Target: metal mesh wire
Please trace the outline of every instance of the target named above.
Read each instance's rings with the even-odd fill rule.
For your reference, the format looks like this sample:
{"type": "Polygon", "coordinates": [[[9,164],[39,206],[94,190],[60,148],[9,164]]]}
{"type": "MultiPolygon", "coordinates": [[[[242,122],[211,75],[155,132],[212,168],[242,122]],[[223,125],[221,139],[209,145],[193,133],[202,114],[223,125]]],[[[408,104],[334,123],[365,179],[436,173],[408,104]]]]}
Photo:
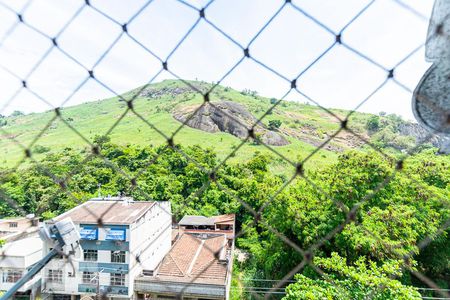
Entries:
{"type": "MultiPolygon", "coordinates": [[[[412,95],[410,88],[396,77],[395,70],[423,48],[424,44],[419,45],[391,67],[385,66],[346,42],[345,37],[346,33],[371,7],[376,1],[371,1],[359,11],[337,32],[310,14],[298,4],[287,0],[269,17],[247,44],[243,44],[228,34],[218,25],[208,18],[208,9],[215,0],[212,0],[200,8],[182,0],[178,0],[179,4],[199,14],[197,20],[183,32],[182,37],[165,57],[157,55],[152,49],[130,33],[128,29],[138,16],[151,7],[153,1],[147,1],[125,22],[118,21],[100,8],[86,0],[65,23],[57,29],[55,35],[49,35],[31,24],[25,16],[32,1],[28,1],[19,11],[1,1],[0,7],[17,16],[0,40],[0,47],[21,28],[27,28],[48,41],[50,45],[40,59],[33,64],[25,75],[21,75],[3,65],[0,68],[21,82],[21,87],[2,105],[1,112],[17,99],[24,89],[54,109],[54,115],[45,127],[32,140],[30,144],[23,144],[0,126],[0,132],[23,150],[23,159],[13,168],[16,170],[27,161],[35,165],[55,183],[59,190],[81,205],[85,199],[80,199],[68,188],[70,180],[79,171],[76,167],[63,176],[54,174],[34,157],[32,148],[47,131],[53,122],[58,120],[63,123],[92,150],[84,160],[101,159],[131,185],[133,190],[147,199],[153,199],[141,187],[136,179],[146,168],[155,163],[166,150],[176,151],[197,167],[204,176],[203,185],[183,201],[185,205],[198,198],[212,182],[228,196],[238,201],[246,211],[254,217],[253,226],[263,227],[277,236],[280,240],[300,254],[303,260],[280,280],[259,280],[264,283],[258,287],[250,287],[242,280],[242,291],[250,294],[257,299],[284,295],[284,287],[293,281],[293,276],[308,265],[333,284],[333,279],[312,262],[315,251],[354,221],[359,207],[372,198],[403,170],[403,163],[413,156],[415,148],[402,155],[401,159],[396,159],[373,145],[364,137],[351,127],[350,118],[363,104],[371,100],[373,95],[388,84],[393,84],[412,95]],[[278,151],[277,148],[260,141],[261,145],[286,162],[293,175],[273,195],[268,195],[265,203],[258,208],[253,207],[241,199],[229,188],[220,183],[217,179],[220,170],[233,156],[238,155],[241,148],[248,141],[255,138],[255,128],[291,93],[298,95],[317,105],[323,112],[340,123],[340,127],[312,152],[300,161],[293,161],[278,151]],[[221,110],[212,97],[214,91],[243,61],[251,61],[270,73],[273,77],[286,82],[286,94],[278,100],[249,127],[222,109],[223,114],[248,129],[247,135],[228,155],[213,168],[209,169],[191,157],[181,148],[176,146],[180,132],[195,114],[206,105],[221,110]],[[92,80],[122,100],[126,105],[121,115],[103,135],[110,135],[126,116],[134,115],[163,138],[166,142],[166,147],[135,174],[131,175],[102,155],[100,147],[89,138],[85,136],[63,117],[64,113],[61,109],[82,87],[92,80]],[[304,171],[304,166],[342,132],[352,135],[387,159],[397,161],[395,171],[383,180],[381,184],[350,209],[321,189],[304,171]],[[355,108],[343,117],[324,107],[317,101],[306,94],[297,83],[300,78],[317,64],[336,47],[343,47],[353,55],[374,66],[386,74],[385,79],[373,90],[368,91],[355,108]],[[283,190],[296,180],[305,180],[321,193],[324,199],[329,199],[347,215],[346,220],[307,249],[301,248],[275,228],[264,219],[263,212],[283,190]],[[261,34],[270,28],[272,23],[287,9],[293,10],[327,32],[333,41],[324,51],[319,53],[304,67],[299,69],[296,76],[291,77],[271,66],[271,61],[262,61],[252,56],[253,47],[261,34]],[[234,64],[230,65],[217,81],[206,89],[202,89],[178,75],[171,67],[171,59],[201,23],[220,35],[222,39],[240,49],[241,55],[234,64]],[[190,91],[201,95],[204,101],[177,129],[170,133],[159,130],[159,124],[145,118],[135,106],[135,100],[148,85],[154,82],[159,75],[165,72],[182,81],[190,91]],[[122,36],[126,36],[150,57],[159,61],[160,66],[144,86],[134,91],[126,97],[122,96],[106,83],[96,77],[96,69],[110,52],[114,49],[122,36]],[[98,56],[92,64],[84,63],[59,45],[59,40],[80,15],[87,11],[93,11],[103,16],[110,26],[118,29],[118,35],[98,56]],[[43,96],[29,87],[28,82],[33,76],[40,65],[44,63],[49,55],[55,51],[80,67],[85,71],[85,76],[67,97],[57,108],[43,96]]],[[[432,290],[439,299],[450,298],[449,291],[439,288],[432,278],[428,278],[411,267],[409,271],[432,290]]],[[[412,16],[424,20],[429,19],[403,1],[393,1],[412,16]]],[[[23,215],[27,213],[4,191],[0,190],[0,198],[23,215]]],[[[421,250],[431,242],[433,237],[428,237],[416,245],[421,250]]],[[[415,253],[399,256],[409,266],[409,260],[415,253]]],[[[439,228],[439,233],[443,233],[449,227],[450,219],[439,228]]],[[[103,215],[97,215],[95,211],[89,211],[98,221],[101,226],[103,215]]],[[[418,142],[416,148],[428,141],[432,137],[431,133],[428,137],[418,142]]],[[[246,233],[244,229],[235,235],[234,239],[238,239],[246,233]]],[[[364,227],[368,235],[379,238],[364,227]]],[[[140,262],[137,253],[130,253],[136,256],[136,260],[140,262]]],[[[184,288],[178,296],[183,296],[184,288]]],[[[259,281],[254,279],[252,285],[259,281]]],[[[369,299],[374,295],[366,295],[369,299]]],[[[67,263],[72,259],[68,256],[67,263]]]]}

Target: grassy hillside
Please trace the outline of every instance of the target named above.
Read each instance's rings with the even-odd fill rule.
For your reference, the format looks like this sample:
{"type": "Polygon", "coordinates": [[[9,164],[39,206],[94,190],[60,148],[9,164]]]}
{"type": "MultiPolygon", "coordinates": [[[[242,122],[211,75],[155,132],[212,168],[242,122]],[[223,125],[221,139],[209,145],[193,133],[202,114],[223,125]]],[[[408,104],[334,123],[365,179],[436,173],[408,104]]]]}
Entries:
{"type": "MultiPolygon", "coordinates": [[[[57,151],[66,147],[83,148],[88,145],[63,122],[55,117],[54,110],[43,113],[37,113],[21,116],[3,118],[3,122],[0,145],[0,161],[3,166],[13,166],[24,157],[23,149],[16,144],[14,140],[31,149],[34,158],[38,159],[50,151],[57,151]]],[[[279,152],[293,161],[299,161],[313,151],[339,128],[339,121],[320,108],[312,105],[282,101],[272,112],[263,119],[263,123],[267,125],[270,120],[281,120],[281,126],[277,129],[290,141],[290,145],[274,147],[279,152]]],[[[168,137],[181,125],[171,114],[177,109],[202,103],[203,98],[180,81],[167,80],[146,87],[134,101],[134,110],[168,137]]],[[[95,136],[107,134],[110,129],[119,119],[126,110],[126,104],[117,97],[88,103],[61,109],[62,118],[87,139],[92,141],[95,136]]],[[[119,144],[145,144],[158,145],[165,142],[165,138],[130,111],[129,111],[110,133],[112,141],[119,144]]],[[[220,158],[224,158],[236,147],[240,144],[241,140],[229,133],[209,133],[185,126],[175,137],[174,142],[185,145],[198,145],[214,148],[220,158]]],[[[258,119],[269,109],[276,100],[262,97],[251,91],[237,91],[227,87],[218,86],[210,96],[210,102],[225,100],[243,104],[258,119]]],[[[343,132],[310,160],[306,167],[314,167],[321,166],[335,159],[338,153],[350,148],[363,146],[362,141],[347,133],[343,132]]],[[[366,130],[368,120],[373,116],[369,114],[353,113],[348,126],[367,138],[373,133],[366,130]]],[[[234,162],[246,161],[256,151],[271,153],[276,157],[270,150],[263,146],[248,142],[229,161],[234,162]]],[[[273,165],[274,172],[286,165],[281,159],[275,159],[273,165]]],[[[211,85],[203,82],[190,82],[199,89],[206,90],[211,85]]],[[[345,110],[331,109],[336,114],[343,118],[349,113],[345,110]]],[[[124,94],[123,97],[130,98],[138,89],[124,94]]]]}

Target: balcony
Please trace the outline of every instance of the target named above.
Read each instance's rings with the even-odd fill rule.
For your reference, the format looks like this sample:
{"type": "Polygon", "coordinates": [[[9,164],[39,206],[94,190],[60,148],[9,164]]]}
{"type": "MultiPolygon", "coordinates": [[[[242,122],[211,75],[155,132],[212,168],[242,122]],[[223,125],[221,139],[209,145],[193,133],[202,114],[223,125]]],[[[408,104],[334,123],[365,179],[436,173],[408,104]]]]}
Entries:
{"type": "Polygon", "coordinates": [[[101,271],[104,273],[128,273],[129,268],[128,264],[118,263],[112,263],[92,262],[80,262],[79,265],[79,271],[82,272],[86,271],[87,272],[97,272],[101,271]]]}
{"type": "MultiPolygon", "coordinates": [[[[100,285],[100,293],[106,295],[128,295],[128,287],[124,286],[116,286],[100,285]]],[[[78,292],[83,293],[93,293],[93,294],[97,293],[97,286],[94,284],[79,284],[78,287],[78,292]]]]}

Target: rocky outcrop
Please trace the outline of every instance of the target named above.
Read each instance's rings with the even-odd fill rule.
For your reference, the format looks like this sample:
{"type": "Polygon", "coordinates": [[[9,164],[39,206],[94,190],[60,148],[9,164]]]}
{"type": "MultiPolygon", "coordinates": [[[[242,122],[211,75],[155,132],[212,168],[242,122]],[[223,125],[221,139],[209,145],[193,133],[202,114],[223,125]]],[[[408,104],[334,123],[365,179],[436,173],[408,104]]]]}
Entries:
{"type": "Polygon", "coordinates": [[[175,97],[181,94],[187,93],[188,92],[192,92],[191,88],[185,87],[166,87],[158,89],[149,87],[142,90],[139,94],[140,97],[151,98],[159,98],[165,95],[172,96],[170,97],[175,97]]]}
{"type": "MultiPolygon", "coordinates": [[[[213,133],[216,132],[226,132],[242,139],[247,138],[249,130],[257,120],[243,105],[229,101],[222,101],[211,104],[207,103],[202,106],[190,106],[181,108],[174,111],[173,116],[176,120],[184,123],[190,127],[213,133]]],[[[254,127],[255,137],[265,144],[275,146],[282,146],[290,143],[287,139],[277,132],[268,130],[264,125],[260,123],[254,127]]]]}
{"type": "MultiPolygon", "coordinates": [[[[401,135],[414,137],[418,143],[422,142],[429,138],[430,132],[428,130],[416,123],[404,123],[399,125],[398,130],[399,134],[401,135]]],[[[442,138],[437,135],[433,135],[427,142],[432,144],[432,145],[436,147],[440,147],[442,143],[442,138]]]]}

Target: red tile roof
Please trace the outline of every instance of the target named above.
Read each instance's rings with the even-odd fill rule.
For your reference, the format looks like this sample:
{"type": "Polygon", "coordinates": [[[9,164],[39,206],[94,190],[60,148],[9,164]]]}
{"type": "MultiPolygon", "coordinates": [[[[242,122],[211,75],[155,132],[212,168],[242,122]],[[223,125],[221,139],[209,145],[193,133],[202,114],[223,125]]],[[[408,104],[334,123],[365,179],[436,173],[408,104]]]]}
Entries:
{"type": "Polygon", "coordinates": [[[225,284],[227,273],[227,263],[219,261],[222,251],[226,251],[227,240],[225,234],[210,234],[203,238],[198,235],[187,233],[183,233],[163,260],[154,279],[175,282],[188,282],[190,281],[198,283],[225,284]]]}

